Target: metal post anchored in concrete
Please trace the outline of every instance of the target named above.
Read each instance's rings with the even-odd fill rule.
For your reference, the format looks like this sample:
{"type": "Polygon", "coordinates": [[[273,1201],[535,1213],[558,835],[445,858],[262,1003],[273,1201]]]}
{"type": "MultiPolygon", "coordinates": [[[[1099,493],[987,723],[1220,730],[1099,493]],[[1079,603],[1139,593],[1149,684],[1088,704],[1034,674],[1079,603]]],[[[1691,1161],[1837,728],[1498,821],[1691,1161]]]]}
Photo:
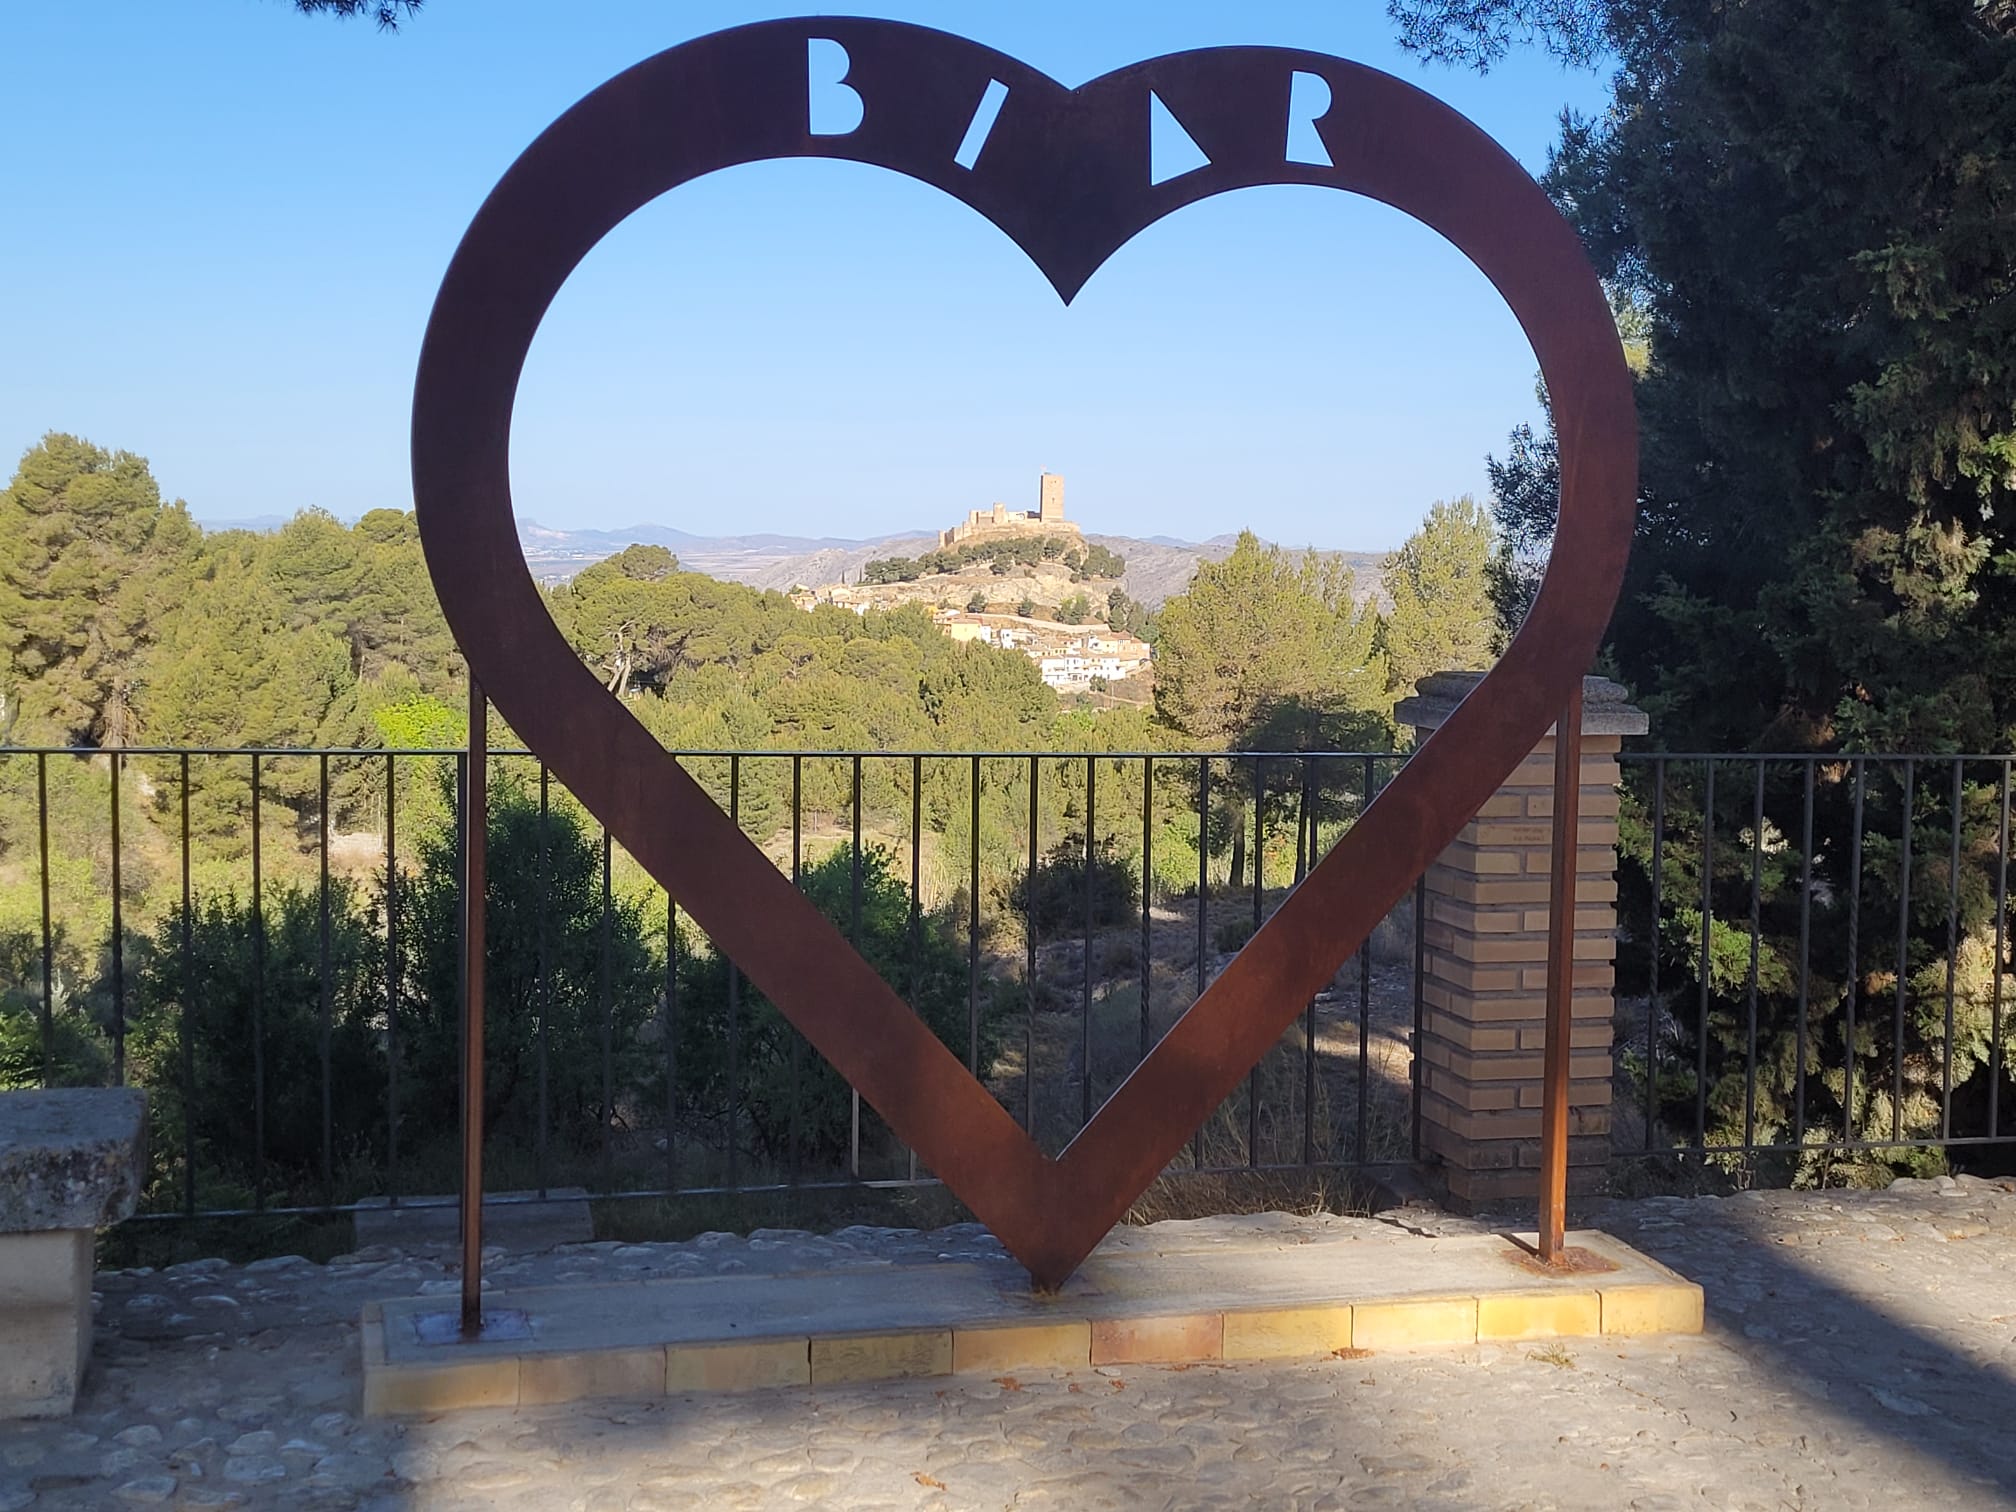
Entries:
{"type": "Polygon", "coordinates": [[[1555,728],[1554,798],[1551,842],[1541,1134],[1541,1174],[1537,1231],[1540,1259],[1549,1266],[1564,1263],[1573,990],[1581,777],[1582,689],[1577,683],[1555,728]]]}
{"type": "Polygon", "coordinates": [[[464,997],[462,1173],[460,1208],[462,1247],[461,1283],[461,1332],[469,1338],[481,1333],[482,1159],[484,1089],[484,987],[487,809],[487,703],[480,684],[471,676],[469,702],[468,771],[464,850],[464,997]]]}

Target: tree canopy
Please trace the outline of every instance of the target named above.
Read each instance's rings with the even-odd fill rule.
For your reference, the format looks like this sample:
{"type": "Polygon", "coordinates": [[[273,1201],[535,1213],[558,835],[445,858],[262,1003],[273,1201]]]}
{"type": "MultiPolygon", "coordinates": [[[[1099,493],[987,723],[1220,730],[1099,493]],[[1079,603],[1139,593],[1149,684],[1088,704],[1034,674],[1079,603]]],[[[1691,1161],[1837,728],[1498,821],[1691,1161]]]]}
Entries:
{"type": "MultiPolygon", "coordinates": [[[[1610,109],[1598,120],[1567,119],[1545,182],[1624,306],[1642,316],[1650,357],[1639,387],[1643,450],[1638,541],[1612,635],[1617,666],[1651,704],[1663,736],[1694,748],[2004,749],[2016,729],[2016,240],[2016,51],[2010,7],[1941,0],[1786,0],[1733,7],[1692,0],[1612,0],[1566,6],[1410,4],[1423,50],[1469,49],[1482,62],[1518,34],[1567,48],[1597,21],[1619,62],[1610,109]]],[[[1518,558],[1552,527],[1552,439],[1521,432],[1492,475],[1508,549],[1500,596],[1508,614],[1520,612],[1518,558]]]]}

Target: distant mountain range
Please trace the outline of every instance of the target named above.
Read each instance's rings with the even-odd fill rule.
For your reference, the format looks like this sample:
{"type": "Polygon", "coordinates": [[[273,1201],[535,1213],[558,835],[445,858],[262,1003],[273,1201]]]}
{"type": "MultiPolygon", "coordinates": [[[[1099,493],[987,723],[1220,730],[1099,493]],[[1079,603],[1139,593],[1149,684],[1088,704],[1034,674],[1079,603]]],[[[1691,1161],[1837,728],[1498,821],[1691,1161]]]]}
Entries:
{"type": "MultiPolygon", "coordinates": [[[[903,533],[862,540],[757,534],[706,538],[664,526],[640,525],[614,530],[555,530],[523,517],[517,521],[520,539],[530,571],[542,582],[561,581],[632,544],[662,545],[672,551],[686,569],[761,588],[815,587],[857,578],[868,561],[891,556],[915,556],[937,548],[936,533],[903,533]]],[[[1226,533],[1197,544],[1163,536],[1140,538],[1087,533],[1086,540],[1120,554],[1128,564],[1121,583],[1127,595],[1152,608],[1185,589],[1201,561],[1224,559],[1236,543],[1236,533],[1226,533]]],[[[1324,552],[1343,559],[1356,576],[1360,599],[1376,596],[1379,573],[1388,552],[1324,552]]]]}
{"type": "MultiPolygon", "coordinates": [[[[610,530],[559,530],[521,516],[517,521],[520,542],[533,577],[544,583],[560,582],[633,544],[661,545],[675,553],[684,568],[724,580],[779,590],[857,580],[867,561],[890,556],[916,556],[938,547],[936,532],[901,533],[866,539],[815,538],[766,533],[709,537],[655,524],[641,524],[610,530]]],[[[1085,539],[1121,555],[1127,563],[1121,586],[1128,595],[1152,609],[1185,589],[1200,562],[1226,558],[1236,541],[1236,533],[1225,533],[1200,543],[1160,535],[1146,538],[1087,534],[1085,539]]],[[[1378,596],[1379,574],[1389,552],[1322,552],[1323,556],[1341,558],[1354,573],[1360,600],[1378,596]]],[[[205,530],[275,530],[288,523],[285,516],[267,515],[253,518],[199,521],[205,530]]]]}

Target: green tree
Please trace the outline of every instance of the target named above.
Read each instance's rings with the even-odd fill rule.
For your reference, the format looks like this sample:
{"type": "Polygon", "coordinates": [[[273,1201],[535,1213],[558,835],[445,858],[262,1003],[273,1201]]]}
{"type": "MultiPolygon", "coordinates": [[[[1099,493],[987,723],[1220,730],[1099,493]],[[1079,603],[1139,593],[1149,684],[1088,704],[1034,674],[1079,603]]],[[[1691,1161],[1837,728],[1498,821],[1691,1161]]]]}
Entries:
{"type": "Polygon", "coordinates": [[[1468,495],[1451,502],[1433,503],[1422,525],[1386,563],[1381,579],[1390,604],[1380,628],[1379,643],[1388,663],[1389,687],[1402,693],[1411,691],[1420,679],[1443,670],[1483,670],[1490,662],[1495,625],[1490,579],[1495,536],[1489,513],[1468,495]]]}
{"type": "Polygon", "coordinates": [[[1076,625],[1084,623],[1089,618],[1091,606],[1088,596],[1083,591],[1072,594],[1060,603],[1055,614],[1059,622],[1068,625],[1076,625]]]}
{"type": "MultiPolygon", "coordinates": [[[[638,902],[617,893],[604,905],[600,848],[576,809],[551,802],[543,816],[535,794],[493,767],[486,856],[485,1051],[485,1128],[524,1151],[537,1140],[542,1028],[551,1139],[563,1150],[592,1149],[605,1119],[618,1116],[603,1090],[603,1044],[607,1035],[613,1099],[633,1098],[652,1073],[638,1030],[653,1016],[661,979],[638,902]]],[[[460,886],[457,835],[448,827],[423,838],[418,872],[399,887],[403,967],[400,1040],[402,1085],[418,1089],[455,1087],[459,1077],[460,886]]],[[[454,1138],[454,1099],[422,1095],[402,1105],[402,1123],[417,1143],[454,1138]]]]}
{"type": "MultiPolygon", "coordinates": [[[[1599,42],[1619,58],[1611,106],[1598,120],[1567,119],[1545,182],[1610,284],[1627,345],[1640,339],[1641,490],[1635,554],[1611,632],[1613,661],[1653,711],[1656,734],[1675,749],[2006,750],[2016,725],[2016,322],[2016,6],[1940,0],[1794,0],[1730,6],[1695,0],[1577,0],[1559,7],[1400,0],[1414,46],[1484,64],[1525,39],[1583,57],[1599,42]]],[[[1861,897],[1850,899],[1851,768],[1818,772],[1810,894],[1790,853],[1774,843],[1760,901],[1757,1121],[1766,1140],[1789,1129],[1795,1034],[1806,1032],[1826,1073],[1809,1081],[1811,1123],[1920,1132],[1938,1125],[1949,903],[1958,919],[1962,958],[1993,948],[1992,855],[1965,854],[1957,897],[1936,862],[1954,823],[1950,797],[1871,768],[1861,897]],[[1898,917],[1906,876],[1894,835],[1915,839],[1904,969],[1904,1043],[1881,1015],[1863,1017],[1850,1044],[1842,1004],[1895,988],[1894,964],[1863,964],[1861,981],[1818,980],[1845,961],[1849,915],[1898,917]],[[1816,968],[1808,1005],[1795,1003],[1787,963],[1810,927],[1816,968]],[[1892,1109],[1883,1066],[1903,1071],[1905,1103],[1892,1109]],[[1847,1106],[1843,1063],[1858,1063],[1855,1104],[1847,1106]]],[[[1707,977],[1709,1087],[1710,1137],[1743,1128],[1748,1037],[1748,933],[1717,923],[1704,951],[1698,913],[1668,921],[1666,982],[1707,977]]],[[[1512,455],[1492,473],[1510,588],[1528,588],[1554,514],[1558,466],[1552,429],[1515,433],[1512,455]]],[[[1719,920],[1748,912],[1748,859],[1725,843],[1704,881],[1701,829],[1670,825],[1663,855],[1667,898],[1710,895],[1719,920]]],[[[1804,829],[1801,786],[1767,781],[1764,830],[1780,838],[1804,829]]],[[[1725,795],[1713,818],[1723,837],[1755,826],[1744,794],[1725,795]]],[[[1959,802],[1970,826],[1992,825],[1993,790],[1970,781],[1959,802]]],[[[1963,990],[1955,1071],[1979,1065],[1963,990]]],[[[1642,829],[1626,851],[1649,867],[1642,829]]]]}
{"type": "Polygon", "coordinates": [[[979,614],[985,612],[987,605],[987,600],[984,591],[976,589],[969,599],[966,605],[966,612],[970,614],[979,614]]]}
{"type": "Polygon", "coordinates": [[[1337,560],[1309,552],[1296,555],[1262,544],[1250,531],[1242,532],[1226,560],[1201,564],[1185,593],[1165,602],[1159,620],[1155,708],[1162,721],[1207,748],[1243,746],[1277,708],[1292,703],[1323,727],[1309,731],[1312,745],[1334,736],[1352,740],[1383,740],[1391,731],[1386,715],[1387,674],[1376,641],[1376,617],[1356,602],[1352,574],[1337,560]]]}
{"type": "Polygon", "coordinates": [[[198,534],[183,504],[164,505],[145,460],[130,453],[106,451],[74,436],[52,432],[26,453],[0,500],[0,690],[19,702],[19,714],[7,716],[15,734],[78,744],[128,744],[138,732],[136,705],[142,663],[161,614],[177,601],[180,578],[198,534]]]}

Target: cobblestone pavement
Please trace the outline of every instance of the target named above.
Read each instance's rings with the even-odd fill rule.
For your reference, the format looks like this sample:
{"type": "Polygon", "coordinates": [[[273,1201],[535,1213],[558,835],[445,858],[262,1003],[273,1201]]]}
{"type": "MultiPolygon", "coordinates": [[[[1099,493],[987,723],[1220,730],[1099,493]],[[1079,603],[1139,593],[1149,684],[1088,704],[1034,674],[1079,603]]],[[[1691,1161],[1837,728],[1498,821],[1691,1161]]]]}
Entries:
{"type": "MultiPolygon", "coordinates": [[[[404,1424],[358,1421],[357,1309],[366,1298],[456,1289],[446,1258],[371,1249],[324,1266],[288,1259],[101,1274],[96,1363],[76,1416],[61,1422],[0,1424],[0,1511],[144,1506],[333,1509],[704,1509],[809,1505],[853,1508],[1640,1508],[1989,1508],[2016,1504],[2016,1182],[1943,1178],[1872,1193],[1747,1194],[1729,1199],[1656,1199],[1608,1205],[1597,1224],[1704,1283],[1711,1313],[1705,1338],[1495,1346],[1266,1366],[1115,1369],[484,1412],[404,1424]]],[[[704,1237],[683,1245],[574,1246],[543,1256],[498,1258],[499,1285],[869,1261],[903,1265],[992,1244],[968,1226],[934,1234],[881,1230],[704,1237]]],[[[1206,1224],[1399,1222],[1449,1232],[1468,1222],[1408,1208],[1383,1219],[1227,1219],[1206,1224]]]]}

